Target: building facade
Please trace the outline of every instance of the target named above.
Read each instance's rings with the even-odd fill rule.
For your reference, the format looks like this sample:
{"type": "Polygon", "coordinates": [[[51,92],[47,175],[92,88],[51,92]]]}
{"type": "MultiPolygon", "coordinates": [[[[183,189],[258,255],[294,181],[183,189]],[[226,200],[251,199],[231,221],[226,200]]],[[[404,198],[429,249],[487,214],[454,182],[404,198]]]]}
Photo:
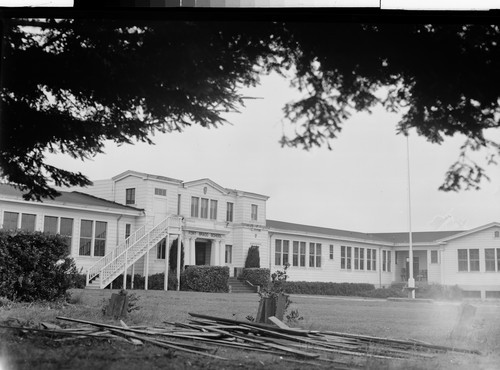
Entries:
{"type": "MultiPolygon", "coordinates": [[[[88,274],[88,285],[102,288],[122,273],[150,275],[168,270],[168,248],[182,247],[184,259],[181,269],[188,265],[209,265],[228,266],[232,276],[244,265],[248,250],[253,246],[259,247],[261,267],[268,267],[273,271],[289,265],[288,274],[291,280],[310,281],[368,283],[381,287],[408,280],[409,233],[366,233],[310,226],[267,219],[266,208],[267,196],[240,190],[227,189],[209,179],[185,182],[180,180],[133,171],[127,171],[109,179],[95,181],[93,186],[78,191],[66,192],[54,200],[46,200],[42,203],[24,201],[19,191],[8,185],[0,185],[0,223],[4,229],[19,229],[57,233],[67,236],[71,254],[80,269],[88,274]]],[[[474,298],[500,298],[500,224],[496,222],[470,230],[438,232],[413,232],[413,273],[416,281],[446,285],[457,285],[474,298]]]]}

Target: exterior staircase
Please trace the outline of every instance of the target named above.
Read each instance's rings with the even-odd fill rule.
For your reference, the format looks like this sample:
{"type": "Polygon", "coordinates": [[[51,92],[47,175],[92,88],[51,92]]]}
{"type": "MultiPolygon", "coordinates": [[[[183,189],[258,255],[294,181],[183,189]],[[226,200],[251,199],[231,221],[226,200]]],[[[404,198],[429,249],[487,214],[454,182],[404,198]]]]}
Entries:
{"type": "Polygon", "coordinates": [[[181,234],[182,228],[182,218],[178,216],[170,216],[151,228],[146,225],[140,228],[122,243],[108,253],[87,270],[86,285],[86,289],[103,289],[147,253],[148,251],[169,234],[181,234]]]}
{"type": "Polygon", "coordinates": [[[229,289],[230,293],[256,293],[258,289],[258,287],[257,286],[253,286],[249,283],[245,281],[239,279],[235,277],[230,277],[228,281],[229,289]]]}

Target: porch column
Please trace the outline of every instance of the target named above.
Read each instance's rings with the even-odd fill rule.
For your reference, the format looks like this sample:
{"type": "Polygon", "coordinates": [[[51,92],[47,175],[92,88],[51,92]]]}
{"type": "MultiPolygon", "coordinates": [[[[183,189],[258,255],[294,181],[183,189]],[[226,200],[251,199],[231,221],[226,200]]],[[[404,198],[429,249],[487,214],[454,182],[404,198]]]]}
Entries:
{"type": "Polygon", "coordinates": [[[177,291],[181,290],[180,289],[180,272],[182,267],[181,264],[181,254],[182,236],[182,232],[178,234],[177,251],[177,291]]]}
{"type": "Polygon", "coordinates": [[[191,265],[195,265],[195,240],[197,240],[193,237],[194,238],[189,238],[189,243],[188,247],[189,251],[189,260],[188,264],[191,265]]]}
{"type": "Polygon", "coordinates": [[[220,266],[224,266],[225,264],[225,241],[223,240],[219,240],[219,249],[220,253],[219,260],[219,264],[220,266]]]}
{"type": "Polygon", "coordinates": [[[220,241],[218,242],[217,240],[213,240],[212,243],[212,247],[214,250],[213,257],[214,255],[214,261],[213,265],[219,266],[220,264],[220,241]]]}
{"type": "Polygon", "coordinates": [[[148,286],[149,268],[149,249],[150,251],[149,247],[146,252],[144,264],[144,271],[145,281],[145,285],[144,289],[147,290],[148,290],[148,286]]]}
{"type": "Polygon", "coordinates": [[[165,254],[165,267],[164,286],[164,290],[167,291],[168,289],[168,281],[169,261],[170,241],[170,235],[168,232],[166,237],[165,254]]]}
{"type": "Polygon", "coordinates": [[[184,256],[184,264],[186,265],[190,265],[191,253],[191,238],[188,238],[187,241],[187,246],[185,246],[184,251],[185,255],[184,256]]]}

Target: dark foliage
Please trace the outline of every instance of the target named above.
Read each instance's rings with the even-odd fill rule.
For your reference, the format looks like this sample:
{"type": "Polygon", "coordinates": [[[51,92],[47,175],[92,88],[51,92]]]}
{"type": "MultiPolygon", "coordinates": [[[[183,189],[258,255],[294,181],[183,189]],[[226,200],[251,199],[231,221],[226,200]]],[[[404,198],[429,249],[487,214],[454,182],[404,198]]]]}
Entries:
{"type": "MultiPolygon", "coordinates": [[[[158,273],[149,276],[148,281],[148,290],[164,290],[164,273],[158,273]]],[[[134,276],[134,289],[141,290],[145,288],[145,277],[136,273],[134,276]]],[[[177,284],[177,279],[175,271],[169,271],[168,278],[168,290],[176,290],[177,284]]],[[[121,275],[115,278],[111,284],[111,289],[123,289],[123,276],[121,275]]],[[[126,275],[126,289],[132,289],[131,284],[131,275],[126,275]]],[[[181,275],[181,283],[182,281],[182,273],[181,275]]]]}
{"type": "MultiPolygon", "coordinates": [[[[172,240],[169,251],[169,269],[173,271],[177,269],[177,252],[178,250],[177,239],[173,241],[172,240]]],[[[181,269],[184,265],[184,243],[181,242],[181,261],[180,263],[181,269]]]]}
{"type": "Polygon", "coordinates": [[[470,158],[470,153],[484,149],[487,162],[494,164],[500,150],[500,144],[487,138],[485,131],[499,127],[500,27],[494,22],[430,24],[405,22],[369,23],[321,21],[313,22],[271,21],[253,22],[161,21],[78,19],[17,19],[4,19],[5,38],[2,71],[0,165],[4,178],[25,190],[27,200],[57,196],[53,185],[87,185],[90,181],[83,175],[50,166],[45,160],[46,153],[67,153],[76,158],[86,159],[102,152],[106,139],[121,144],[137,141],[152,143],[150,136],[156,132],[182,131],[188,125],[216,127],[226,122],[222,114],[243,107],[244,98],[238,91],[238,87],[256,85],[261,75],[274,71],[291,76],[292,86],[303,92],[303,97],[286,105],[284,109],[285,118],[293,127],[281,140],[282,145],[305,148],[326,145],[330,147],[348,118],[356,112],[369,112],[376,104],[402,115],[397,131],[406,135],[412,128],[433,143],[441,143],[445,137],[460,134],[465,138],[458,160],[449,168],[441,190],[477,188],[486,175],[483,166],[470,158]]]}
{"type": "Polygon", "coordinates": [[[26,232],[22,231],[12,232],[0,230],[0,295],[12,300],[29,301],[43,300],[52,301],[66,297],[68,289],[74,286],[77,272],[73,259],[69,257],[69,250],[64,237],[37,232],[26,232]]]}
{"type": "Polygon", "coordinates": [[[372,284],[360,283],[344,283],[322,282],[289,281],[283,282],[283,291],[289,294],[299,294],[322,295],[351,296],[359,295],[376,288],[372,284]]]}
{"type": "Polygon", "coordinates": [[[244,268],[240,277],[240,279],[248,281],[252,284],[264,287],[267,286],[270,280],[270,272],[269,268],[244,268]]]}
{"type": "Polygon", "coordinates": [[[245,268],[260,268],[260,258],[259,247],[257,246],[251,246],[248,251],[248,253],[245,262],[245,268]]]}
{"type": "Polygon", "coordinates": [[[225,266],[189,266],[183,273],[183,280],[181,277],[181,290],[205,292],[228,292],[229,267],[225,266]]]}

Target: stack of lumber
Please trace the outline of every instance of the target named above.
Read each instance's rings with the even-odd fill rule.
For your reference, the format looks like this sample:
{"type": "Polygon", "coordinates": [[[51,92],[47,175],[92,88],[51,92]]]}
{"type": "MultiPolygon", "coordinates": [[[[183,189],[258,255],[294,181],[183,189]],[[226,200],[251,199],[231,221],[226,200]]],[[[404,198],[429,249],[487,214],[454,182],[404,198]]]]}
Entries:
{"type": "Polygon", "coordinates": [[[157,327],[136,326],[130,327],[120,320],[120,325],[114,325],[64,317],[57,319],[80,324],[79,325],[65,328],[51,323],[41,323],[39,328],[4,326],[13,329],[39,331],[58,336],[55,340],[64,341],[93,337],[125,341],[138,345],[147,343],[168,349],[222,360],[226,358],[214,354],[220,346],[242,350],[273,354],[285,359],[291,357],[303,362],[317,364],[328,362],[329,366],[343,363],[337,360],[344,355],[351,357],[356,356],[367,358],[396,359],[429,358],[438,353],[455,352],[479,354],[478,351],[429,344],[413,340],[401,340],[328,331],[316,331],[293,328],[289,327],[274,317],[269,318],[276,325],[271,325],[216,317],[193,313],[188,314],[192,317],[186,322],[164,322],[165,326],[157,327]]]}

